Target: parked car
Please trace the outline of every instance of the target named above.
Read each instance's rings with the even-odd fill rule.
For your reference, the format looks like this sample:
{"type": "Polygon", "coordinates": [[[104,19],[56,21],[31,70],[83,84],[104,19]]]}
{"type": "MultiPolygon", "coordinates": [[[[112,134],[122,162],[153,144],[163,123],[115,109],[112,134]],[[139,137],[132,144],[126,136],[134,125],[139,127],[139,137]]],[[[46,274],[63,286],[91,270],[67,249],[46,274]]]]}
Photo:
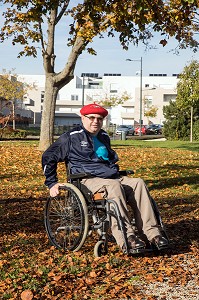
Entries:
{"type": "Polygon", "coordinates": [[[146,134],[153,134],[157,135],[158,134],[162,134],[162,125],[158,124],[153,124],[148,126],[146,134]]]}
{"type": "Polygon", "coordinates": [[[116,134],[122,134],[120,133],[125,132],[127,136],[128,135],[134,135],[134,127],[130,125],[122,125],[118,126],[116,130],[116,134]]]}
{"type": "MultiPolygon", "coordinates": [[[[142,125],[142,127],[141,131],[142,135],[146,135],[147,129],[148,126],[146,125],[142,125]]],[[[135,135],[139,135],[140,133],[140,125],[136,125],[135,130],[135,135]]]]}
{"type": "Polygon", "coordinates": [[[134,126],[130,125],[127,125],[129,129],[129,135],[134,135],[135,129],[134,130],[134,126]]]}

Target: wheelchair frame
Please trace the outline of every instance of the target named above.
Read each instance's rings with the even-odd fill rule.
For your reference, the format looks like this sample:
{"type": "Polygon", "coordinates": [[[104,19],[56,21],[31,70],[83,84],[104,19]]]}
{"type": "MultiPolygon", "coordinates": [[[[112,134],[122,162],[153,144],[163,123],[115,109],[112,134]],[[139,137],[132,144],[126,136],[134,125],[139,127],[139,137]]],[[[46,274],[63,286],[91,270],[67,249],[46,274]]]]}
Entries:
{"type": "MultiPolygon", "coordinates": [[[[51,197],[47,200],[45,208],[44,217],[45,228],[49,239],[52,245],[59,249],[74,251],[74,252],[80,250],[84,243],[88,234],[94,230],[98,232],[99,236],[99,240],[94,247],[94,255],[97,257],[108,253],[108,243],[109,237],[108,230],[110,226],[111,217],[117,218],[118,226],[122,233],[124,241],[124,252],[128,255],[131,253],[128,245],[124,224],[117,204],[113,199],[106,199],[94,200],[92,193],[81,183],[81,179],[90,177],[90,174],[84,173],[67,176],[69,181],[60,187],[60,194],[56,197],[51,197]],[[91,217],[93,224],[89,223],[91,217]]],[[[155,201],[151,197],[152,204],[158,224],[165,236],[169,241],[155,201]]],[[[149,250],[155,250],[149,247],[149,249],[136,250],[133,254],[143,253],[149,250]]],[[[124,170],[120,173],[123,175],[127,174],[124,170]]]]}

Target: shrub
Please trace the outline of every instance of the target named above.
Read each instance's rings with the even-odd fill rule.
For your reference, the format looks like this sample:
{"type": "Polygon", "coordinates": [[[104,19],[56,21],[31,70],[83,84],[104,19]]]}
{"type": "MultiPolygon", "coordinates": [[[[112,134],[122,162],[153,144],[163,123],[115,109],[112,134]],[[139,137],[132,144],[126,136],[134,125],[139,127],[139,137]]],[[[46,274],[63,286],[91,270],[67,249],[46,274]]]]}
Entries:
{"type": "Polygon", "coordinates": [[[197,141],[199,141],[199,120],[198,120],[194,122],[193,127],[193,139],[197,141]]]}
{"type": "Polygon", "coordinates": [[[27,136],[27,132],[24,130],[15,130],[10,127],[4,127],[6,128],[1,128],[0,131],[0,138],[3,139],[8,139],[21,138],[25,138],[27,136]]]}

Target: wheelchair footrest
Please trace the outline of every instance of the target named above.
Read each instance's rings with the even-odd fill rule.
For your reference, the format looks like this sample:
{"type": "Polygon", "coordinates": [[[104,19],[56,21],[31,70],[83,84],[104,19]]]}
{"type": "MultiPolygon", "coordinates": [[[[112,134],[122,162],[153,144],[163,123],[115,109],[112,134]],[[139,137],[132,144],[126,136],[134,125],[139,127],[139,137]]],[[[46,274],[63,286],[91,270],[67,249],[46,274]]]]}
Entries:
{"type": "Polygon", "coordinates": [[[137,255],[146,253],[148,251],[144,248],[139,248],[141,249],[128,249],[128,252],[127,250],[123,250],[123,253],[129,255],[137,255]]]}

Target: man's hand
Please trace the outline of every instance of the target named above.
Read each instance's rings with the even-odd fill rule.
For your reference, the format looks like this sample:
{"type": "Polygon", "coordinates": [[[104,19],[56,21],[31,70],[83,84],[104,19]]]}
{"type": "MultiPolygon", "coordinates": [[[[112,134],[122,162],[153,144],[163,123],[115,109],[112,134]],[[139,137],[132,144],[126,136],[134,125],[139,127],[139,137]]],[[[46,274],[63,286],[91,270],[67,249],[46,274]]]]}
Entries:
{"type": "Polygon", "coordinates": [[[59,193],[59,188],[60,186],[64,186],[64,184],[58,183],[57,183],[52,187],[51,187],[49,191],[50,191],[50,196],[52,197],[56,197],[59,193]]]}

